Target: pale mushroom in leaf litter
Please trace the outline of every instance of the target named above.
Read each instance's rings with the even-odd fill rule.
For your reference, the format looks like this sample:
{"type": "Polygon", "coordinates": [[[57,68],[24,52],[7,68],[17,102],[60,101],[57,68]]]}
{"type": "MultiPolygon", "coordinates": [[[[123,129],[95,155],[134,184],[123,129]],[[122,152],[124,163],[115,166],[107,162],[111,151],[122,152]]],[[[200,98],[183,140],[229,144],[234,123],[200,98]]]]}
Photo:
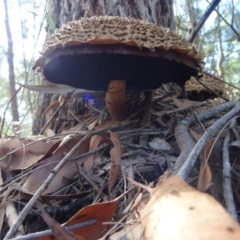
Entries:
{"type": "Polygon", "coordinates": [[[193,45],[174,32],[151,23],[131,18],[121,17],[99,16],[101,17],[82,18],[78,21],[70,22],[55,31],[46,42],[43,48],[42,55],[36,62],[33,69],[38,69],[48,81],[59,84],[69,85],[76,88],[80,88],[88,90],[108,90],[106,96],[107,106],[112,117],[121,120],[125,117],[127,111],[128,105],[125,93],[126,89],[131,90],[156,89],[163,83],[174,82],[182,86],[192,76],[197,76],[200,69],[201,59],[198,55],[193,45]],[[122,111],[124,116],[121,116],[122,111]]]}

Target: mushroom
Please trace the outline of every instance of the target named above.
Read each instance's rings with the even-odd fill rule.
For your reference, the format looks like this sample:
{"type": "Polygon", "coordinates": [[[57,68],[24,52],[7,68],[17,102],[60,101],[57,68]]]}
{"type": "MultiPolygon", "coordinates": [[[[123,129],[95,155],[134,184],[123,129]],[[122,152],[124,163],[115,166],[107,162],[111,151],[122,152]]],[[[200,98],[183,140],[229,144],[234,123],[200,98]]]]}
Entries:
{"type": "Polygon", "coordinates": [[[190,78],[185,84],[185,91],[187,92],[189,100],[195,100],[202,101],[224,95],[224,83],[218,80],[218,78],[213,75],[206,73],[202,73],[202,78],[198,81],[193,77],[190,78]],[[202,82],[203,84],[199,83],[202,82]]]}
{"type": "Polygon", "coordinates": [[[123,17],[97,16],[99,17],[82,18],[78,21],[70,22],[55,31],[46,42],[41,53],[42,55],[36,62],[33,68],[41,72],[48,81],[55,83],[69,85],[76,88],[82,88],[88,90],[107,90],[106,99],[107,106],[111,116],[116,119],[121,120],[125,118],[130,108],[130,104],[125,94],[126,90],[157,89],[162,83],[175,82],[182,86],[192,76],[196,76],[200,68],[201,60],[198,56],[194,46],[174,32],[151,23],[131,18],[123,17]]]}

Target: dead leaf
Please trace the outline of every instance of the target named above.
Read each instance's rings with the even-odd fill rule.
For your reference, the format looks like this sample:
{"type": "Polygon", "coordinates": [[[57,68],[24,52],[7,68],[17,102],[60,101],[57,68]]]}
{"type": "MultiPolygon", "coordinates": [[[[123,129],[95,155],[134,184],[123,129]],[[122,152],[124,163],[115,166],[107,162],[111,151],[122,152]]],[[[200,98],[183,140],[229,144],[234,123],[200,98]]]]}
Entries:
{"type": "Polygon", "coordinates": [[[88,240],[96,239],[108,226],[109,225],[103,225],[104,222],[110,222],[112,219],[116,211],[117,204],[117,200],[114,200],[114,201],[95,204],[94,205],[90,205],[82,209],[77,213],[68,221],[63,226],[67,226],[76,224],[80,222],[84,222],[89,220],[96,219],[96,223],[93,225],[87,226],[79,229],[75,229],[71,231],[75,233],[75,234],[84,238],[88,240]]]}
{"type": "MultiPolygon", "coordinates": [[[[108,140],[101,137],[102,136],[95,135],[91,137],[90,142],[89,152],[95,150],[99,145],[108,141],[108,140]]],[[[94,158],[94,154],[90,154],[86,159],[84,163],[84,168],[87,170],[91,169],[92,165],[93,167],[94,158]]],[[[119,123],[119,121],[115,120],[111,120],[109,121],[104,121],[95,128],[97,130],[99,130],[105,127],[113,125],[117,123],[119,123]]]]}
{"type": "Polygon", "coordinates": [[[122,155],[123,151],[121,143],[116,133],[109,131],[110,133],[111,141],[112,141],[114,146],[110,151],[112,165],[111,166],[109,174],[108,188],[109,192],[111,189],[115,184],[121,175],[121,163],[122,155]]]}
{"type": "Polygon", "coordinates": [[[91,95],[97,97],[101,96],[104,92],[98,91],[93,91],[81,89],[76,89],[73,93],[74,88],[66,85],[47,83],[49,84],[39,85],[23,85],[18,83],[18,84],[27,89],[38,92],[43,93],[57,94],[64,95],[68,95],[66,94],[73,92],[71,96],[77,96],[82,97],[91,95]]]}
{"type": "Polygon", "coordinates": [[[59,107],[61,103],[59,102],[61,101],[56,101],[54,102],[49,106],[45,109],[44,114],[43,112],[44,115],[48,113],[51,109],[59,107]]]}
{"type": "MultiPolygon", "coordinates": [[[[201,154],[201,163],[200,168],[197,185],[197,189],[200,191],[205,191],[209,185],[212,179],[212,176],[210,168],[207,162],[207,159],[208,155],[213,143],[213,139],[210,139],[205,146],[203,152],[203,154],[201,154]]],[[[191,134],[197,142],[201,137],[202,136],[195,131],[190,128],[189,129],[189,130],[191,134]]]]}
{"type": "Polygon", "coordinates": [[[161,138],[155,138],[150,142],[148,143],[151,148],[155,150],[159,150],[166,151],[171,150],[171,145],[163,139],[161,138]]]}
{"type": "Polygon", "coordinates": [[[200,139],[202,135],[201,135],[195,131],[191,128],[189,128],[189,131],[191,135],[192,135],[196,142],[200,139]]]}
{"type": "Polygon", "coordinates": [[[51,137],[55,136],[54,130],[53,132],[52,130],[48,128],[46,129],[45,129],[43,133],[45,137],[46,136],[47,137],[51,137]]]}
{"type": "Polygon", "coordinates": [[[95,128],[98,121],[98,119],[95,119],[93,122],[88,125],[88,129],[89,131],[93,130],[94,126],[95,128]]]}
{"type": "Polygon", "coordinates": [[[213,197],[208,194],[197,191],[178,176],[171,176],[162,184],[154,189],[153,189],[151,198],[140,214],[142,223],[145,229],[144,232],[144,239],[150,239],[154,240],[160,238],[166,240],[171,240],[175,239],[182,240],[210,240],[214,239],[223,240],[229,239],[234,240],[240,240],[240,227],[238,223],[234,221],[224,208],[213,197]]]}
{"type": "MultiPolygon", "coordinates": [[[[42,184],[47,178],[54,168],[65,156],[82,138],[82,136],[74,136],[65,144],[58,148],[53,154],[41,161],[38,165],[38,169],[33,169],[32,173],[27,177],[25,181],[23,180],[24,184],[23,184],[22,188],[34,194],[36,191],[42,184]]],[[[48,188],[44,191],[43,195],[49,194],[58,190],[65,186],[69,183],[69,179],[73,179],[72,178],[76,172],[76,166],[74,161],[69,160],[61,169],[56,175],[48,188]]],[[[89,141],[87,141],[74,153],[73,158],[81,154],[86,153],[89,149],[89,141]]],[[[76,163],[81,162],[81,160],[77,160],[76,163]]]]}
{"type": "MultiPolygon", "coordinates": [[[[63,227],[56,221],[48,215],[48,214],[40,204],[38,204],[38,207],[42,217],[52,231],[53,234],[56,240],[84,240],[84,238],[80,237],[69,231],[63,227]]],[[[39,240],[48,240],[52,239],[52,236],[49,236],[45,237],[40,237],[39,240]]]]}
{"type": "MultiPolygon", "coordinates": [[[[95,135],[91,137],[90,142],[90,146],[89,151],[92,151],[96,149],[100,144],[101,143],[107,142],[106,141],[106,139],[103,139],[101,136],[95,135]]],[[[89,155],[86,159],[84,163],[84,169],[89,170],[93,166],[94,160],[94,154],[90,154],[92,155],[89,155]]]]}
{"type": "Polygon", "coordinates": [[[58,147],[55,151],[56,151],[60,148],[68,143],[68,142],[75,136],[70,134],[68,135],[67,135],[63,138],[58,147]]]}
{"type": "Polygon", "coordinates": [[[209,139],[209,140],[206,144],[203,151],[203,155],[201,161],[200,169],[199,174],[197,185],[197,189],[200,191],[205,191],[205,190],[209,185],[212,179],[212,174],[209,166],[207,162],[207,159],[212,146],[214,142],[214,140],[213,139],[209,139]]]}
{"type": "Polygon", "coordinates": [[[11,171],[12,170],[22,169],[21,170],[28,168],[43,158],[48,150],[51,149],[54,144],[60,140],[45,142],[44,140],[42,141],[37,141],[30,139],[19,140],[15,138],[16,139],[11,139],[6,141],[3,139],[0,144],[1,144],[1,148],[0,152],[2,157],[11,152],[15,150],[18,150],[11,154],[10,154],[0,162],[0,166],[6,168],[7,168],[11,171]],[[31,145],[27,146],[25,145],[32,143],[31,145]]]}
{"type": "Polygon", "coordinates": [[[174,104],[179,108],[185,108],[193,106],[193,105],[192,101],[191,101],[187,99],[180,99],[172,98],[174,104]]]}

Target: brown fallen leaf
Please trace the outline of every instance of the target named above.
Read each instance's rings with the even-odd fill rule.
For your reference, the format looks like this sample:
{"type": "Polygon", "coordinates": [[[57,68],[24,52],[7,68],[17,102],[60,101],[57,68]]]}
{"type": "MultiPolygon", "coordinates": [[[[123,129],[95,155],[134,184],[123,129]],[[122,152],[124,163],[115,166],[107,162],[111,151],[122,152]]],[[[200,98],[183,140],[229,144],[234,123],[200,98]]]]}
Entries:
{"type": "Polygon", "coordinates": [[[42,217],[49,227],[52,230],[53,236],[50,236],[37,238],[40,240],[49,240],[53,238],[53,237],[54,236],[54,239],[59,240],[84,240],[84,238],[80,237],[69,231],[60,225],[59,223],[49,216],[49,215],[40,204],[38,204],[38,208],[40,212],[42,217]]]}
{"type": "MultiPolygon", "coordinates": [[[[89,151],[92,151],[96,149],[99,145],[103,143],[108,142],[108,140],[103,138],[103,137],[97,135],[93,135],[90,140],[90,144],[89,151]]],[[[84,163],[84,167],[87,171],[88,170],[93,166],[94,158],[94,154],[90,154],[86,159],[84,163]]],[[[115,120],[112,120],[108,121],[104,121],[95,128],[97,130],[99,130],[105,127],[113,125],[119,122],[120,121],[115,120]]]]}
{"type": "Polygon", "coordinates": [[[184,108],[193,106],[193,105],[192,101],[191,101],[187,99],[180,99],[172,98],[174,104],[179,108],[184,108]]]}
{"type": "MultiPolygon", "coordinates": [[[[96,135],[95,135],[93,136],[92,136],[90,140],[90,144],[89,151],[93,151],[94,150],[101,144],[107,141],[109,141],[100,136],[96,135]]],[[[84,163],[84,169],[89,170],[93,166],[94,160],[94,154],[90,154],[92,155],[89,155],[86,159],[84,163]]]]}
{"type": "Polygon", "coordinates": [[[43,114],[44,115],[48,113],[51,109],[59,107],[61,103],[60,101],[56,101],[54,102],[49,106],[46,108],[43,114]]]}
{"type": "Polygon", "coordinates": [[[202,135],[198,133],[194,130],[192,128],[188,128],[189,131],[192,136],[195,140],[196,142],[200,139],[202,135]]]}
{"type": "Polygon", "coordinates": [[[92,128],[95,128],[98,121],[98,119],[96,119],[88,125],[88,130],[90,131],[94,129],[92,128]]]}
{"type": "Polygon", "coordinates": [[[93,225],[88,226],[77,229],[72,230],[75,234],[82,237],[87,240],[92,240],[97,238],[108,226],[107,224],[102,224],[105,222],[110,222],[112,219],[116,211],[117,204],[117,200],[114,200],[114,201],[95,204],[94,205],[90,205],[82,209],[78,212],[68,221],[63,226],[67,226],[76,224],[80,222],[88,221],[89,220],[96,219],[96,223],[93,225]]]}
{"type": "Polygon", "coordinates": [[[44,141],[45,140],[36,142],[37,139],[29,139],[19,140],[15,138],[16,139],[11,139],[6,141],[6,139],[1,139],[0,144],[1,151],[0,149],[1,156],[0,157],[4,156],[10,152],[17,150],[14,153],[10,154],[0,162],[0,167],[8,168],[10,171],[19,169],[22,170],[28,168],[43,158],[48,150],[52,148],[52,147],[57,141],[46,142],[44,141]],[[32,145],[26,146],[26,145],[30,143],[34,143],[32,145]],[[19,150],[16,149],[20,148],[19,150]]]}
{"type": "Polygon", "coordinates": [[[206,144],[203,150],[203,155],[201,159],[201,163],[200,168],[199,175],[197,183],[197,189],[200,191],[205,191],[211,182],[212,178],[212,174],[209,166],[207,162],[208,156],[212,146],[214,142],[214,140],[213,139],[209,139],[209,140],[206,144]]]}
{"type": "Polygon", "coordinates": [[[121,163],[122,155],[123,151],[122,146],[118,137],[117,134],[110,131],[109,130],[110,134],[111,140],[112,141],[114,146],[110,151],[112,165],[111,166],[109,174],[108,188],[109,192],[119,178],[121,174],[121,163]]]}
{"type": "Polygon", "coordinates": [[[55,136],[55,132],[48,128],[44,130],[43,135],[47,137],[51,137],[55,136]]]}
{"type": "MultiPolygon", "coordinates": [[[[201,154],[201,163],[200,168],[197,185],[197,189],[200,191],[205,191],[208,187],[211,182],[212,178],[212,174],[209,166],[207,162],[208,155],[214,142],[213,139],[210,139],[206,144],[203,150],[203,154],[201,154]]],[[[195,131],[190,128],[189,129],[189,130],[191,134],[197,142],[201,137],[202,136],[195,131]]]]}
{"type": "Polygon", "coordinates": [[[154,239],[175,240],[211,240],[215,239],[220,240],[240,240],[240,227],[238,223],[234,221],[228,213],[213,197],[208,194],[197,191],[178,176],[171,176],[162,184],[151,191],[151,197],[145,208],[140,212],[142,223],[145,229],[144,232],[144,239],[149,239],[156,240],[154,239]]]}
{"type": "MultiPolygon", "coordinates": [[[[31,174],[25,179],[23,179],[24,184],[23,184],[22,188],[34,194],[36,191],[42,184],[47,178],[54,168],[65,156],[82,138],[82,136],[75,136],[70,139],[65,144],[60,147],[59,146],[55,152],[51,155],[40,162],[37,167],[40,169],[33,169],[31,174]]],[[[76,172],[76,166],[74,161],[69,160],[61,169],[56,175],[48,188],[44,191],[44,195],[49,194],[58,190],[67,185],[69,180],[73,177],[76,172]]],[[[87,141],[74,153],[73,158],[76,156],[87,152],[89,148],[89,141],[87,141]]],[[[81,162],[81,160],[77,160],[76,163],[81,162]]]]}

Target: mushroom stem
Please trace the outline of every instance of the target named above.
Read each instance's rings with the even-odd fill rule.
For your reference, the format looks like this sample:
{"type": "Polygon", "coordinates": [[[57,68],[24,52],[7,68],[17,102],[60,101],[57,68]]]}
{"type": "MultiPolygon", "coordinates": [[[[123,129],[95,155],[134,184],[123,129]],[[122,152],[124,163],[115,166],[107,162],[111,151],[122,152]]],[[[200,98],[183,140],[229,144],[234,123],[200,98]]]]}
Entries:
{"type": "MultiPolygon", "coordinates": [[[[150,125],[151,121],[151,108],[152,110],[151,106],[148,107],[144,110],[142,122],[143,122],[143,127],[145,127],[149,125],[150,125]]],[[[144,104],[144,106],[150,105],[151,104],[152,100],[152,93],[154,93],[150,90],[146,90],[144,93],[145,97],[144,104]]],[[[140,137],[140,141],[139,141],[141,146],[147,146],[148,142],[148,135],[144,135],[140,137]]]]}
{"type": "Polygon", "coordinates": [[[124,80],[111,80],[108,86],[108,89],[105,97],[106,105],[110,114],[112,118],[112,119],[121,121],[126,119],[128,116],[130,112],[131,108],[131,104],[129,100],[127,99],[126,94],[126,81],[124,80]]]}

